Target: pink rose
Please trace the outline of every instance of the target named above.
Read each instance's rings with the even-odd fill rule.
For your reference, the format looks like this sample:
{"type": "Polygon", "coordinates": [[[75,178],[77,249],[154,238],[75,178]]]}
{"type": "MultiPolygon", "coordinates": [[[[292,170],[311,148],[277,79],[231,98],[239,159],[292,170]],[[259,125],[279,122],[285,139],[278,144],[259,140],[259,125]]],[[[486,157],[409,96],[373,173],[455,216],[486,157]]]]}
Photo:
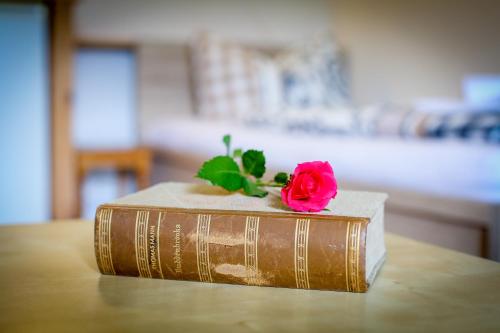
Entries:
{"type": "Polygon", "coordinates": [[[328,204],[330,200],[336,196],[337,192],[337,183],[331,166],[328,162],[315,161],[298,164],[294,172],[289,181],[281,191],[282,202],[295,211],[306,212],[318,212],[324,209],[328,204]]]}

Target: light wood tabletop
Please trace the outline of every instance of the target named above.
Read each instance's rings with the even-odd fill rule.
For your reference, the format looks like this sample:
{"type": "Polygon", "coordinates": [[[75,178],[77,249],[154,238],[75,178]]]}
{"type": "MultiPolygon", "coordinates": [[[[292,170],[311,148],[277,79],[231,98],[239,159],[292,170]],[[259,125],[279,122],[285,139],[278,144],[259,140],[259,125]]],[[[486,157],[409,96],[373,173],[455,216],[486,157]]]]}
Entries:
{"type": "Polygon", "coordinates": [[[0,227],[0,332],[62,331],[119,332],[135,331],[170,332],[283,332],[312,331],[316,332],[359,331],[401,332],[406,331],[500,332],[500,264],[388,234],[386,238],[388,250],[388,259],[370,291],[364,294],[227,285],[108,276],[98,273],[93,251],[93,223],[62,221],[40,225],[0,227]]]}

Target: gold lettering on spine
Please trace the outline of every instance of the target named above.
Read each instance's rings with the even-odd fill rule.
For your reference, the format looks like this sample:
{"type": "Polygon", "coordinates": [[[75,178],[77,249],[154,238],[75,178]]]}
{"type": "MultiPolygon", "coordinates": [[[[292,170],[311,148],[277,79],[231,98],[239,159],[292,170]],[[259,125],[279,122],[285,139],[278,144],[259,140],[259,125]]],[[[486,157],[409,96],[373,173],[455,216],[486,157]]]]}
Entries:
{"type": "Polygon", "coordinates": [[[139,274],[142,277],[152,277],[149,266],[148,259],[148,236],[147,236],[149,217],[149,211],[137,211],[135,229],[135,239],[136,261],[139,274]]]}
{"type": "Polygon", "coordinates": [[[349,285],[350,287],[349,278],[349,234],[350,226],[351,222],[347,222],[346,232],[345,247],[345,269],[346,287],[346,291],[350,291],[349,285]]]}
{"type": "Polygon", "coordinates": [[[172,231],[174,235],[174,245],[172,246],[174,250],[173,257],[173,261],[175,265],[175,273],[182,273],[182,266],[181,245],[181,226],[180,224],[176,224],[174,230],[172,231]]]}
{"type": "Polygon", "coordinates": [[[258,276],[258,235],[259,223],[260,217],[248,216],[246,217],[245,232],[245,242],[244,246],[245,260],[246,275],[247,279],[247,284],[252,285],[259,285],[258,276]]]}
{"type": "Polygon", "coordinates": [[[359,282],[359,257],[360,253],[359,249],[360,243],[361,223],[357,222],[354,223],[348,222],[347,226],[346,237],[345,265],[346,267],[346,287],[347,291],[360,291],[359,282]]]}
{"type": "Polygon", "coordinates": [[[116,274],[114,268],[112,260],[111,251],[111,226],[113,209],[101,209],[99,213],[99,222],[98,239],[99,257],[101,264],[102,269],[104,274],[116,274]]]}
{"type": "Polygon", "coordinates": [[[308,264],[308,247],[309,229],[310,219],[297,219],[296,223],[295,238],[294,256],[295,266],[295,276],[296,284],[297,288],[304,289],[309,289],[310,287],[309,283],[308,264]]]}
{"type": "Polygon", "coordinates": [[[157,235],[156,233],[157,239],[157,254],[159,271],[162,279],[164,279],[164,277],[161,264],[160,253],[160,227],[162,215],[162,212],[159,212],[158,220],[157,225],[157,235]]]}
{"type": "Polygon", "coordinates": [[[202,214],[198,214],[197,225],[197,240],[196,244],[197,264],[199,276],[201,282],[212,282],[210,267],[209,248],[209,235],[210,227],[211,215],[202,214]]]}

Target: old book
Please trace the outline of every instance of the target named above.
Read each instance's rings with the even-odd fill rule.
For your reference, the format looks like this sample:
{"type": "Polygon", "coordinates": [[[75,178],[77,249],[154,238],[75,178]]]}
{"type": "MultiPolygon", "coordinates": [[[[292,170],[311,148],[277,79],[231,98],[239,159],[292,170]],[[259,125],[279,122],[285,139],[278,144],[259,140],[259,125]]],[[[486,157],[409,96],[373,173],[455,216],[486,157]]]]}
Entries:
{"type": "Polygon", "coordinates": [[[313,214],[292,212],[282,205],[278,191],[271,192],[265,199],[249,197],[237,192],[231,193],[217,187],[183,183],[163,183],[99,207],[96,212],[95,229],[95,254],[100,271],[105,274],[262,286],[365,292],[372,283],[385,258],[384,229],[384,202],[387,196],[382,193],[339,191],[337,198],[331,201],[327,211],[313,214]]]}

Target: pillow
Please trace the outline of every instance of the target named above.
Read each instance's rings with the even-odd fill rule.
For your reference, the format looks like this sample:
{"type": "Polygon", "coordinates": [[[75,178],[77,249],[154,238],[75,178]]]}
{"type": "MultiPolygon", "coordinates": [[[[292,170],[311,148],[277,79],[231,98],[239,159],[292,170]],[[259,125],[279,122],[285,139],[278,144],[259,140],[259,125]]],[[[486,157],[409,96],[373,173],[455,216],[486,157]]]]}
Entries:
{"type": "Polygon", "coordinates": [[[388,135],[405,137],[436,138],[447,138],[464,139],[470,141],[483,141],[493,143],[500,143],[500,114],[499,110],[492,110],[481,112],[459,111],[461,112],[430,112],[415,108],[388,104],[382,105],[374,105],[361,109],[358,113],[359,126],[362,134],[368,135],[381,136],[388,135]]]}
{"type": "Polygon", "coordinates": [[[254,110],[260,109],[259,93],[260,85],[257,69],[260,65],[258,54],[239,45],[226,42],[207,34],[201,34],[194,41],[192,48],[193,63],[196,89],[197,110],[200,115],[216,118],[236,117],[254,110]]]}
{"type": "Polygon", "coordinates": [[[331,34],[327,33],[316,36],[311,40],[300,45],[278,56],[277,60],[282,77],[284,106],[288,108],[302,109],[317,108],[330,108],[341,105],[346,104],[349,100],[346,76],[344,62],[331,34]]]}
{"type": "Polygon", "coordinates": [[[300,109],[289,109],[285,111],[282,116],[283,128],[288,131],[301,132],[305,132],[313,134],[321,134],[325,135],[330,134],[355,134],[358,132],[355,117],[351,109],[343,107],[338,107],[334,110],[317,108],[311,108],[306,112],[300,109]]]}
{"type": "Polygon", "coordinates": [[[197,108],[199,114],[213,118],[235,118],[247,121],[254,117],[261,122],[261,118],[269,119],[273,115],[287,109],[299,110],[310,109],[337,109],[347,102],[347,87],[339,54],[331,36],[327,34],[321,35],[311,41],[300,46],[280,53],[273,57],[237,44],[225,41],[205,33],[197,36],[192,46],[192,50],[197,108]]]}
{"type": "Polygon", "coordinates": [[[260,55],[256,57],[257,61],[258,94],[259,111],[270,116],[282,111],[283,107],[283,92],[281,80],[281,74],[277,65],[273,58],[264,55],[260,55]]]}
{"type": "Polygon", "coordinates": [[[500,112],[490,111],[492,112],[470,113],[465,112],[449,114],[432,117],[432,119],[428,118],[424,125],[425,136],[436,138],[453,138],[464,139],[472,141],[483,141],[493,143],[500,143],[500,112]]]}
{"type": "Polygon", "coordinates": [[[424,136],[422,128],[424,122],[429,118],[429,114],[417,111],[411,107],[407,106],[389,103],[371,105],[360,109],[357,113],[357,118],[359,123],[359,127],[362,134],[373,136],[390,136],[415,137],[424,136]]]}

